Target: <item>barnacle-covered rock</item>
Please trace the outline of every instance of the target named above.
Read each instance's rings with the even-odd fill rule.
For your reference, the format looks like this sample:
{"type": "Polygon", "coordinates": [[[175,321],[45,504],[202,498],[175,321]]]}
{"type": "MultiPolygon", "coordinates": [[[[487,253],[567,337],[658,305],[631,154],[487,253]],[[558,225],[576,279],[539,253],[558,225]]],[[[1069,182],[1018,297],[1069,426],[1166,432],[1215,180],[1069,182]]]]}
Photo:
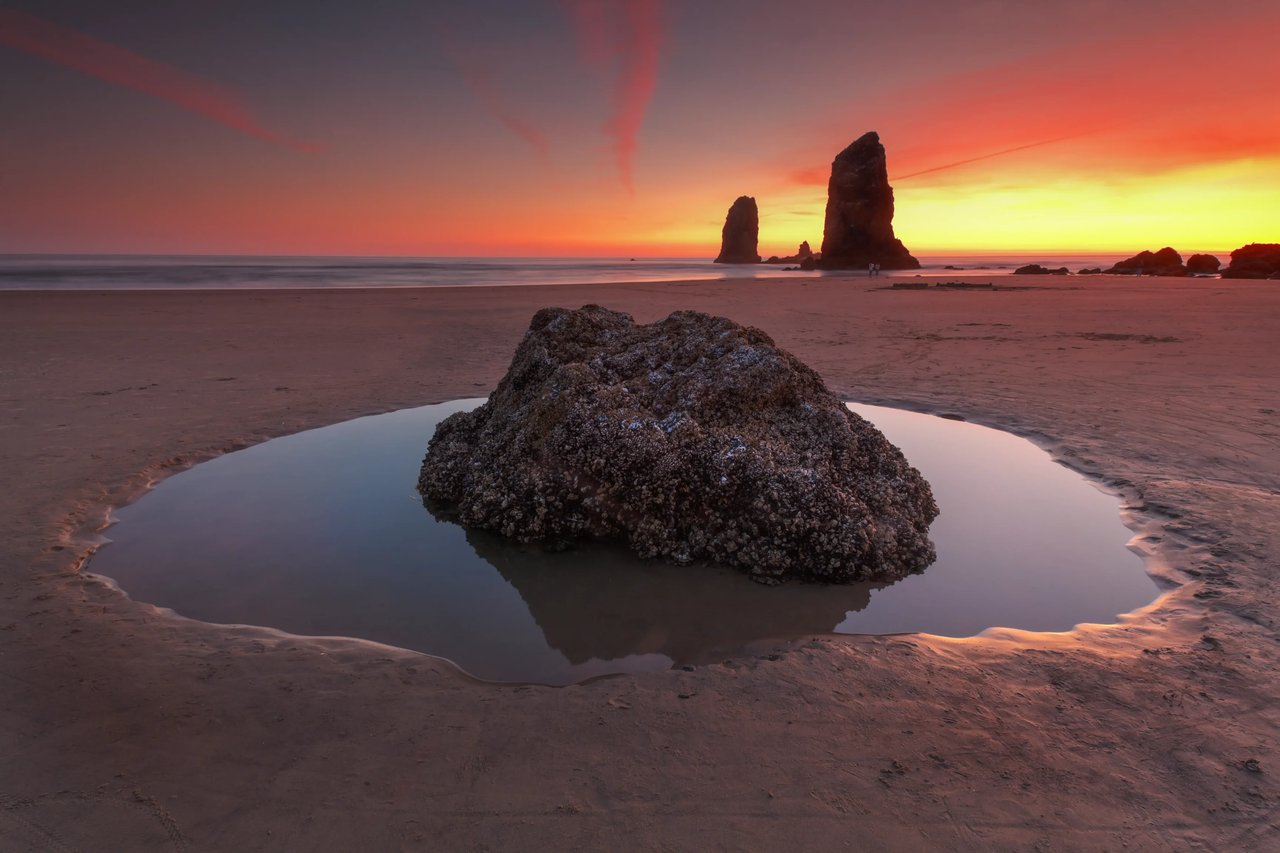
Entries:
{"type": "Polygon", "coordinates": [[[704,559],[739,567],[763,582],[789,578],[831,582],[896,579],[925,568],[936,556],[926,531],[938,512],[927,482],[879,432],[827,390],[819,376],[759,330],[700,313],[683,311],[651,325],[636,325],[628,315],[589,305],[579,310],[549,308],[537,311],[506,375],[485,405],[442,421],[430,442],[418,485],[426,504],[469,527],[491,530],[518,541],[559,548],[583,538],[619,539],[640,555],[682,563],[704,559]]]}

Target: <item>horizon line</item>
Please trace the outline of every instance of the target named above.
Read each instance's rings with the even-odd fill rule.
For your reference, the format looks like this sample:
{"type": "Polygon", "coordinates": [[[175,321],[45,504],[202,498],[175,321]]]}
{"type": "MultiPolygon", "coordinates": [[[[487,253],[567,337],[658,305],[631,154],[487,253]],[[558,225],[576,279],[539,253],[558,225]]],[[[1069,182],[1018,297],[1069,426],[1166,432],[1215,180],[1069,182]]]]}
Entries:
{"type": "MultiPolygon", "coordinates": [[[[652,260],[674,259],[681,260],[712,259],[716,252],[712,249],[705,252],[690,254],[659,253],[569,254],[470,254],[364,253],[339,254],[301,252],[151,251],[0,251],[0,258],[76,258],[105,257],[134,258],[295,258],[398,259],[484,259],[501,260],[546,259],[615,260],[619,259],[652,260]]],[[[1121,255],[1156,249],[1062,248],[990,248],[968,249],[937,248],[918,250],[912,254],[918,258],[934,256],[951,257],[1025,256],[1041,254],[1121,255]]],[[[1194,247],[1186,250],[1176,250],[1183,254],[1204,253],[1229,254],[1236,249],[1194,247]]]]}

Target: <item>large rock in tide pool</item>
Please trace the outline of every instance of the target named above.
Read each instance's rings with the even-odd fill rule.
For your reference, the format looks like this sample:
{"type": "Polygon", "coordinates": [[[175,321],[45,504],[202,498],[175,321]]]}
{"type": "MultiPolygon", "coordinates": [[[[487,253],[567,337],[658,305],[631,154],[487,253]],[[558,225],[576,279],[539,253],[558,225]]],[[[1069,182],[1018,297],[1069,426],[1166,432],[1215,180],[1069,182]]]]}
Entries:
{"type": "Polygon", "coordinates": [[[507,374],[484,406],[443,420],[431,441],[418,484],[426,503],[468,527],[492,530],[517,541],[558,548],[588,537],[620,540],[640,555],[682,564],[703,559],[739,567],[763,582],[792,578],[816,581],[893,580],[924,569],[936,556],[926,531],[938,512],[928,484],[884,436],[827,390],[819,376],[759,330],[700,313],[681,311],[651,325],[636,325],[628,315],[591,305],[576,311],[549,307],[536,313],[507,374]]]}

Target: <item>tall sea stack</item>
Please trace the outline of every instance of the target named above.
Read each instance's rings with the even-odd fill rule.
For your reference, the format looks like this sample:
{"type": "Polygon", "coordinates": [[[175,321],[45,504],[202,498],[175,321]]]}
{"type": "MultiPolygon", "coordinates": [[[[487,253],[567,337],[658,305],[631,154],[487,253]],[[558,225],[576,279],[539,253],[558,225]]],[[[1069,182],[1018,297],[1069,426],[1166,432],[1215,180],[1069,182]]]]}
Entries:
{"type": "Polygon", "coordinates": [[[758,252],[759,217],[756,200],[752,197],[743,196],[736,199],[728,211],[722,233],[722,243],[720,252],[714,263],[731,264],[754,264],[762,262],[758,252]]]}
{"type": "Polygon", "coordinates": [[[874,263],[886,270],[919,269],[920,264],[896,237],[893,230],[894,202],[893,190],[888,181],[885,150],[876,132],[868,132],[835,157],[829,182],[821,256],[816,266],[823,269],[859,269],[874,263]]]}

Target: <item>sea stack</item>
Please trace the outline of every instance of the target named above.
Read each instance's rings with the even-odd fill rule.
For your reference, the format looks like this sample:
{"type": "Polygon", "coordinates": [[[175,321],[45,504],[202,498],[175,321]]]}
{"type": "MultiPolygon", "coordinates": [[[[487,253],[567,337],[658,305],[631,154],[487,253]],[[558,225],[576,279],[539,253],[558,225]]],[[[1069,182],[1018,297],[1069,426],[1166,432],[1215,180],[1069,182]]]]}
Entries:
{"type": "Polygon", "coordinates": [[[762,262],[758,252],[759,218],[756,200],[752,197],[743,196],[736,199],[728,211],[722,233],[722,246],[714,263],[731,264],[754,264],[762,262]]]}
{"type": "Polygon", "coordinates": [[[823,269],[860,269],[874,263],[886,270],[920,269],[920,264],[894,234],[892,222],[894,215],[894,195],[888,180],[886,154],[877,132],[869,132],[855,141],[835,157],[829,182],[821,258],[816,267],[823,269]]]}
{"type": "Polygon", "coordinates": [[[927,531],[938,511],[928,483],[874,426],[849,410],[814,371],[777,346],[763,331],[699,312],[681,311],[651,325],[636,324],[630,316],[593,305],[577,310],[546,308],[535,314],[508,371],[484,406],[443,420],[431,440],[417,485],[429,508],[470,528],[488,530],[517,541],[560,550],[579,540],[603,539],[621,542],[643,558],[658,558],[681,565],[702,559],[737,567],[764,584],[793,579],[822,582],[891,581],[924,569],[936,556],[927,531]]]}

